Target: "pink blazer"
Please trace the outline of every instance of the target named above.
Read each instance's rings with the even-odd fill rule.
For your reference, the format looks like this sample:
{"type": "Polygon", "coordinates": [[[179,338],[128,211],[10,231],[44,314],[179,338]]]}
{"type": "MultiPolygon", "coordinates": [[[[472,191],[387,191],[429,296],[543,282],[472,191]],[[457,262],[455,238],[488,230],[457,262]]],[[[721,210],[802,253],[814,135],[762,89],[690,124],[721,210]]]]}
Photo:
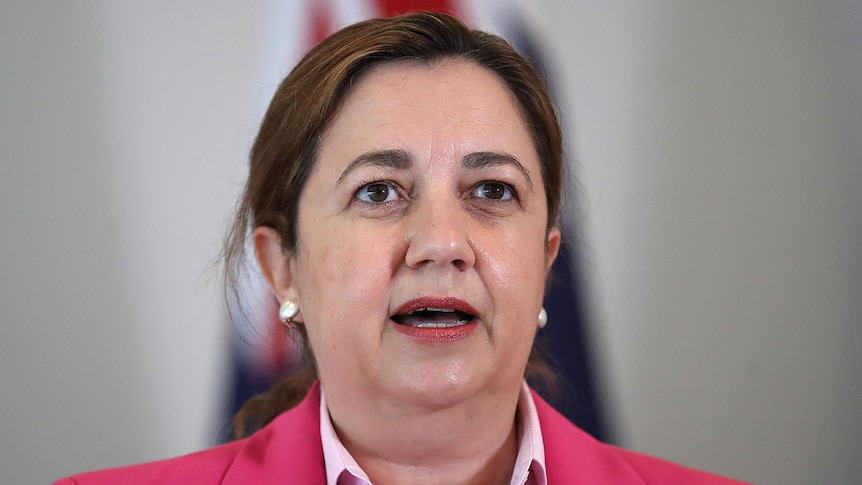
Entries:
{"type": "MultiPolygon", "coordinates": [[[[237,485],[260,484],[326,484],[319,421],[319,385],[315,384],[299,405],[283,413],[264,428],[247,438],[185,456],[149,463],[80,474],[57,481],[54,485],[158,484],[163,485],[210,484],[237,485]]],[[[741,482],[686,468],[666,461],[603,444],[576,427],[534,393],[534,397],[544,440],[548,485],[605,484],[625,485],[674,484],[731,485],[741,482]]]]}

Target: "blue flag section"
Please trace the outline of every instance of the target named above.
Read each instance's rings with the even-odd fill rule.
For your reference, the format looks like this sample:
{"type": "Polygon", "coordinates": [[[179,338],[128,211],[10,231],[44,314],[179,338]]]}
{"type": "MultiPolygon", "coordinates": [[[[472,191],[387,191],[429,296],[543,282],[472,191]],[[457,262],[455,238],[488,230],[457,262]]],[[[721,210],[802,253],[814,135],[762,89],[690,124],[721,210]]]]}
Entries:
{"type": "Polygon", "coordinates": [[[602,441],[609,439],[598,399],[585,318],[584,304],[581,291],[574,275],[577,262],[575,252],[564,242],[552,270],[550,286],[546,295],[544,305],[549,317],[547,326],[537,334],[537,341],[552,368],[560,377],[559,389],[555,392],[543,392],[538,385],[537,390],[558,410],[579,427],[602,441]]]}
{"type": "MultiPolygon", "coordinates": [[[[537,391],[557,409],[580,428],[602,441],[610,440],[598,396],[594,361],[591,357],[586,307],[578,278],[578,251],[571,244],[574,239],[563,227],[562,232],[563,242],[553,267],[544,303],[549,319],[547,326],[537,333],[537,340],[552,368],[559,376],[558,390],[543,390],[536,384],[537,391]]],[[[513,5],[503,20],[504,36],[517,50],[528,58],[548,82],[550,92],[554,92],[554,77],[543,53],[535,39],[536,34],[523,21],[523,17],[513,5]]],[[[567,193],[562,200],[576,201],[577,197],[567,193]]],[[[562,207],[563,219],[566,213],[574,208],[562,207]]],[[[572,187],[564,187],[564,191],[570,191],[572,187]]],[[[571,174],[575,179],[578,174],[571,174]]]]}
{"type": "MultiPolygon", "coordinates": [[[[573,238],[564,232],[559,256],[553,268],[545,303],[549,318],[548,325],[538,332],[537,340],[552,368],[559,375],[558,392],[552,392],[537,385],[537,390],[561,412],[578,426],[600,440],[609,440],[596,390],[596,381],[588,337],[585,306],[576,275],[578,266],[577,250],[569,245],[573,238]]],[[[465,9],[469,1],[350,0],[310,1],[306,3],[307,19],[302,20],[311,27],[304,45],[293,46],[297,52],[303,52],[330,33],[333,27],[356,21],[357,10],[369,16],[387,16],[417,10],[436,10],[462,16],[469,21],[467,9],[472,17],[485,15],[505,31],[498,32],[535,63],[547,77],[546,65],[534,39],[536,34],[525,23],[516,4],[509,2],[492,3],[495,12],[482,12],[481,8],[465,9]]],[[[233,322],[235,336],[231,346],[231,366],[232,372],[222,439],[229,440],[231,418],[248,398],[269,388],[279,376],[292,369],[296,361],[296,351],[275,317],[275,306],[259,313],[264,315],[260,322],[233,322]],[[255,338],[242,338],[249,334],[240,327],[249,325],[258,329],[255,338]]]]}

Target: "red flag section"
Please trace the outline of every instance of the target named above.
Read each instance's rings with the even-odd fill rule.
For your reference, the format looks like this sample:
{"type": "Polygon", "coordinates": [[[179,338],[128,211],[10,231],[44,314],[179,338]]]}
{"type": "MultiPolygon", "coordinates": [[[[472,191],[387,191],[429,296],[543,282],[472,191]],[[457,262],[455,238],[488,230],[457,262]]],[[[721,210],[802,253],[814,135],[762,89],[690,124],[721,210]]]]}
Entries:
{"type": "Polygon", "coordinates": [[[455,5],[458,2],[443,0],[377,0],[378,6],[382,16],[389,17],[405,13],[416,11],[436,11],[457,14],[458,10],[455,5]]]}
{"type": "Polygon", "coordinates": [[[309,18],[311,26],[310,38],[307,47],[313,46],[320,42],[334,31],[331,7],[328,1],[314,1],[307,4],[309,11],[309,18]]]}

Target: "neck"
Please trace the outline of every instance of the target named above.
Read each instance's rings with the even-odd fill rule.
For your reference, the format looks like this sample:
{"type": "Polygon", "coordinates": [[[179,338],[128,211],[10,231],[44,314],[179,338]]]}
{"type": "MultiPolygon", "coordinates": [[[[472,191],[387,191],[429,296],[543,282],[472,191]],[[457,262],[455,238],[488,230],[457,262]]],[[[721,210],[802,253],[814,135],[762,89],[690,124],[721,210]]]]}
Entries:
{"type": "Polygon", "coordinates": [[[452,406],[431,409],[399,402],[377,401],[368,406],[355,405],[370,402],[360,399],[345,400],[335,392],[334,397],[327,389],[327,400],[332,421],[338,435],[344,445],[375,485],[395,483],[508,484],[511,478],[518,450],[516,411],[520,386],[504,393],[484,393],[452,406]]]}

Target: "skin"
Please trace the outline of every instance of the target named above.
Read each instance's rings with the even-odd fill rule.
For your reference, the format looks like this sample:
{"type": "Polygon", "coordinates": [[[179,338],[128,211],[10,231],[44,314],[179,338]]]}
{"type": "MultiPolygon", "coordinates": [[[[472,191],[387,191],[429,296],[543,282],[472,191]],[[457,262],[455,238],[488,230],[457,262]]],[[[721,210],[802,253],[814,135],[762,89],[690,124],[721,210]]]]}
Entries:
{"type": "Polygon", "coordinates": [[[560,234],[556,227],[547,232],[547,207],[537,152],[512,95],[494,74],[467,61],[451,60],[429,66],[408,62],[390,63],[374,68],[357,83],[323,136],[319,158],[301,195],[298,224],[299,244],[295,254],[283,254],[278,233],[263,226],[254,231],[254,243],[262,271],[279,301],[296,300],[302,308],[297,320],[305,323],[332,419],[341,440],[375,483],[508,483],[517,450],[515,412],[526,363],[535,335],[546,276],[559,248],[560,234]],[[399,332],[391,316],[405,303],[421,297],[454,297],[470,304],[478,313],[474,330],[463,338],[433,343],[399,332]]]}

